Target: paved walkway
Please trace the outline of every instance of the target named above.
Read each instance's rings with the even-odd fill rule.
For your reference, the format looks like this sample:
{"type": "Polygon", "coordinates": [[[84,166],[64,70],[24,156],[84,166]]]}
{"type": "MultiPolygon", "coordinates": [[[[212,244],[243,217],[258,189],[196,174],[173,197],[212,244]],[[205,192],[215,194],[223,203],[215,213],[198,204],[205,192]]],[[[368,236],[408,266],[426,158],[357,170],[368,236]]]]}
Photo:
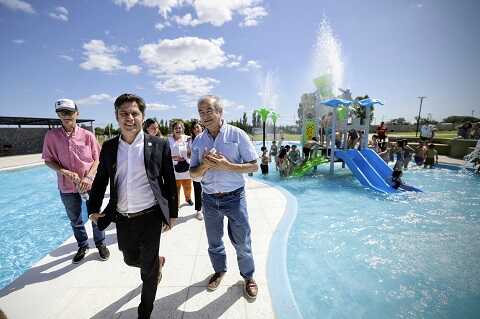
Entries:
{"type": "MultiPolygon", "coordinates": [[[[238,271],[234,250],[226,235],[226,243],[229,269],[219,288],[214,292],[206,292],[206,286],[212,269],[207,252],[207,244],[203,222],[194,218],[194,209],[189,206],[182,207],[178,224],[170,231],[162,235],[160,253],[166,257],[166,264],[163,271],[163,278],[159,286],[152,318],[274,318],[271,300],[267,284],[266,269],[268,248],[272,235],[284,212],[287,203],[280,191],[250,178],[247,183],[247,199],[252,229],[253,249],[256,266],[255,278],[259,286],[259,295],[255,302],[249,302],[243,295],[243,281],[238,271]]],[[[0,307],[8,317],[13,319],[50,318],[136,318],[136,308],[139,303],[141,282],[138,269],[126,266],[117,247],[115,228],[107,229],[106,240],[111,253],[110,259],[105,262],[99,261],[96,249],[91,249],[83,263],[72,265],[71,260],[77,249],[73,236],[59,247],[37,263],[26,273],[0,292],[0,307]]]]}
{"type": "Polygon", "coordinates": [[[25,167],[43,164],[43,160],[41,158],[41,154],[30,154],[28,155],[22,155],[10,156],[0,157],[0,170],[21,167],[25,167]]]}

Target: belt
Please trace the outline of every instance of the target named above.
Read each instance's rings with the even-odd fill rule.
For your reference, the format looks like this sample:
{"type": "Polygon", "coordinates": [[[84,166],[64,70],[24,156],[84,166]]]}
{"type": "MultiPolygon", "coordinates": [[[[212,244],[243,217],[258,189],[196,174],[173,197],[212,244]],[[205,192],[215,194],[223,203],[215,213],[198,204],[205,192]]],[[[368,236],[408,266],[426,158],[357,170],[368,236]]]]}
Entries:
{"type": "Polygon", "coordinates": [[[119,212],[119,214],[129,219],[141,216],[149,213],[152,212],[158,208],[160,207],[158,205],[154,205],[156,206],[153,206],[144,210],[134,213],[123,213],[119,212]]]}
{"type": "Polygon", "coordinates": [[[242,186],[241,188],[228,192],[220,192],[216,193],[208,194],[209,195],[217,197],[223,197],[237,192],[242,189],[244,188],[242,186]]]}

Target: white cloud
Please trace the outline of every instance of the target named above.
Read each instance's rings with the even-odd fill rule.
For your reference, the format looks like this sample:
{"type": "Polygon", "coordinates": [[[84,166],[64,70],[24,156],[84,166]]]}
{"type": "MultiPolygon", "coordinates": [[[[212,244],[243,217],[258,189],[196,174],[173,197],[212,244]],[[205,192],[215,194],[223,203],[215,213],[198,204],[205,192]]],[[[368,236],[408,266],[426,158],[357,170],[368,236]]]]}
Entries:
{"type": "Polygon", "coordinates": [[[261,66],[258,61],[253,60],[249,60],[244,66],[238,69],[240,71],[246,71],[257,70],[261,68],[261,66]]]}
{"type": "Polygon", "coordinates": [[[140,73],[142,69],[140,66],[134,65],[130,65],[125,67],[126,72],[127,72],[131,74],[135,74],[135,75],[140,73]]]}
{"type": "Polygon", "coordinates": [[[265,8],[259,5],[263,0],[113,0],[116,5],[124,6],[128,11],[136,5],[155,8],[166,18],[173,9],[187,7],[193,8],[196,18],[194,18],[190,12],[182,16],[173,16],[171,20],[182,26],[196,26],[200,24],[209,23],[215,26],[220,26],[232,20],[234,15],[237,14],[244,17],[240,25],[246,27],[258,25],[259,20],[268,14],[265,8]]]}
{"type": "Polygon", "coordinates": [[[173,16],[172,19],[175,22],[179,25],[186,26],[196,26],[201,23],[198,19],[193,19],[191,14],[189,12],[187,15],[186,13],[183,17],[177,16],[173,16]]]}
{"type": "Polygon", "coordinates": [[[124,66],[120,60],[116,57],[115,52],[125,52],[128,50],[124,47],[118,46],[113,45],[109,47],[101,40],[95,40],[95,39],[83,45],[84,51],[83,53],[86,61],[80,64],[83,69],[90,70],[97,69],[101,71],[108,72],[119,70],[124,70],[132,74],[138,74],[141,70],[141,66],[134,65],[124,66]]]}
{"type": "Polygon", "coordinates": [[[65,55],[58,55],[59,57],[65,60],[72,62],[74,60],[71,56],[65,55]]]}
{"type": "Polygon", "coordinates": [[[241,110],[246,108],[245,107],[245,106],[234,101],[227,99],[221,99],[221,101],[225,109],[241,110]]]}
{"type": "Polygon", "coordinates": [[[182,5],[188,1],[182,0],[114,0],[114,3],[118,5],[124,5],[128,11],[129,10],[136,5],[140,5],[145,7],[158,8],[159,13],[166,17],[169,12],[174,8],[182,5]]]}
{"type": "Polygon", "coordinates": [[[239,14],[245,16],[244,21],[242,21],[240,25],[245,26],[252,26],[257,25],[259,19],[268,14],[264,7],[254,5],[261,3],[261,0],[224,0],[220,1],[202,0],[197,0],[192,4],[195,10],[199,21],[199,23],[209,23],[215,26],[220,26],[227,22],[231,21],[234,14],[238,13],[239,14]]]}
{"type": "Polygon", "coordinates": [[[35,11],[31,5],[31,4],[25,1],[17,0],[0,0],[0,5],[3,5],[10,9],[15,11],[17,10],[22,11],[26,13],[33,14],[35,13],[35,11]]]}
{"type": "Polygon", "coordinates": [[[14,43],[20,45],[25,43],[25,40],[23,39],[15,39],[11,41],[14,43]]]}
{"type": "Polygon", "coordinates": [[[150,103],[148,104],[147,105],[147,110],[156,111],[164,111],[174,109],[176,109],[176,106],[172,105],[167,105],[159,103],[150,103]]]}
{"type": "Polygon", "coordinates": [[[61,14],[68,15],[69,13],[69,11],[64,7],[60,6],[56,8],[56,11],[61,14]]]}
{"type": "Polygon", "coordinates": [[[54,11],[49,13],[49,15],[51,18],[66,22],[69,18],[68,17],[69,12],[68,11],[65,7],[59,6],[60,7],[56,7],[54,11]]]}
{"type": "Polygon", "coordinates": [[[168,21],[166,20],[161,22],[160,22],[156,24],[155,25],[155,29],[157,29],[159,31],[163,30],[164,28],[172,26],[170,25],[172,24],[168,21]]]}
{"type": "Polygon", "coordinates": [[[164,92],[177,92],[188,95],[196,97],[208,94],[219,81],[215,79],[207,77],[203,78],[198,77],[195,75],[173,75],[167,76],[160,77],[160,79],[164,78],[164,80],[157,82],[155,86],[159,91],[164,92]]]}
{"type": "Polygon", "coordinates": [[[95,94],[76,100],[76,102],[79,106],[86,105],[98,105],[107,102],[114,102],[115,98],[110,95],[105,93],[100,93],[102,94],[95,94]]]}
{"type": "Polygon", "coordinates": [[[416,6],[418,8],[423,8],[423,4],[421,3],[417,3],[416,6]]]}
{"type": "Polygon", "coordinates": [[[162,74],[169,74],[193,71],[199,69],[214,69],[223,66],[228,60],[224,52],[221,47],[224,43],[223,38],[213,39],[203,39],[195,37],[182,37],[172,40],[168,39],[162,40],[157,43],[146,44],[139,48],[140,52],[139,56],[142,61],[151,67],[153,73],[162,74]]]}
{"type": "Polygon", "coordinates": [[[248,7],[240,11],[240,14],[245,15],[244,19],[239,25],[243,27],[249,27],[258,25],[258,21],[262,18],[268,15],[267,11],[263,7],[259,6],[254,6],[256,7],[248,7]]]}

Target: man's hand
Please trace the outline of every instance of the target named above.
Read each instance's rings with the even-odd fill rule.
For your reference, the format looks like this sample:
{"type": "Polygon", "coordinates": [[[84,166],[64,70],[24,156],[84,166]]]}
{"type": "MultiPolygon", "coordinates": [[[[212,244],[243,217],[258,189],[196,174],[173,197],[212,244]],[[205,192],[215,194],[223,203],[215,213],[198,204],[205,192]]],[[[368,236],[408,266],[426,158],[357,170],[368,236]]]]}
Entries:
{"type": "Polygon", "coordinates": [[[92,179],[89,177],[87,176],[82,179],[81,179],[80,183],[77,184],[77,187],[80,193],[84,193],[90,190],[92,185],[92,179]]]}
{"type": "Polygon", "coordinates": [[[206,162],[209,167],[212,168],[220,170],[230,170],[231,164],[222,154],[218,153],[214,154],[207,154],[205,157],[206,162]]]}
{"type": "Polygon", "coordinates": [[[171,230],[174,226],[176,224],[177,218],[170,218],[170,225],[166,224],[163,224],[162,231],[163,232],[165,232],[171,230]]]}
{"type": "Polygon", "coordinates": [[[105,216],[105,214],[98,213],[94,213],[90,215],[89,218],[93,223],[97,224],[99,218],[101,218],[105,216]]]}

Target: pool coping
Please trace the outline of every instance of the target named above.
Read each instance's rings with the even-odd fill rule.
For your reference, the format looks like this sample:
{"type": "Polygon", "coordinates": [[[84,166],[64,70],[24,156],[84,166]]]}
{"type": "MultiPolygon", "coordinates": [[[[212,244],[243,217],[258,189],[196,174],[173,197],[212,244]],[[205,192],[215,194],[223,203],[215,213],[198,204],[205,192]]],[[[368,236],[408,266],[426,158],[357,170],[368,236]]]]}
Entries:
{"type": "Polygon", "coordinates": [[[303,319],[292,290],[288,274],[287,259],[287,254],[288,238],[292,227],[297,215],[298,206],[296,197],[284,188],[269,181],[265,181],[258,177],[251,178],[266,184],[271,187],[277,189],[285,197],[287,202],[282,217],[273,234],[269,245],[267,261],[267,278],[273,309],[277,318],[299,319],[303,319]]]}
{"type": "Polygon", "coordinates": [[[38,163],[33,163],[20,165],[16,166],[0,168],[0,172],[2,171],[17,170],[15,169],[29,168],[31,167],[45,165],[45,163],[43,162],[36,162],[38,163]]]}
{"type": "MultiPolygon", "coordinates": [[[[212,272],[211,265],[207,250],[208,246],[203,224],[194,218],[194,207],[182,205],[180,222],[175,226],[174,231],[162,234],[161,245],[161,253],[168,257],[162,285],[158,287],[153,316],[186,317],[218,318],[223,316],[241,318],[256,318],[263,319],[280,317],[274,310],[267,268],[271,240],[283,216],[287,202],[282,191],[253,177],[246,182],[249,205],[249,214],[254,221],[251,225],[254,236],[252,242],[255,249],[256,280],[261,292],[254,303],[243,297],[243,281],[235,269],[236,260],[234,248],[226,238],[225,243],[228,261],[234,267],[227,274],[215,293],[206,292],[206,285],[212,272]]],[[[138,269],[126,266],[116,244],[116,229],[107,229],[106,243],[111,252],[110,261],[104,262],[97,260],[97,251],[90,252],[81,264],[71,264],[70,260],[77,248],[73,235],[62,244],[32,266],[12,282],[0,290],[0,308],[13,318],[88,318],[135,317],[139,298],[139,278],[138,269]],[[56,291],[56,298],[37,298],[49,291],[56,291]],[[104,293],[104,298],[93,297],[104,293]]],[[[91,222],[86,225],[88,234],[91,234],[91,222]]]]}

